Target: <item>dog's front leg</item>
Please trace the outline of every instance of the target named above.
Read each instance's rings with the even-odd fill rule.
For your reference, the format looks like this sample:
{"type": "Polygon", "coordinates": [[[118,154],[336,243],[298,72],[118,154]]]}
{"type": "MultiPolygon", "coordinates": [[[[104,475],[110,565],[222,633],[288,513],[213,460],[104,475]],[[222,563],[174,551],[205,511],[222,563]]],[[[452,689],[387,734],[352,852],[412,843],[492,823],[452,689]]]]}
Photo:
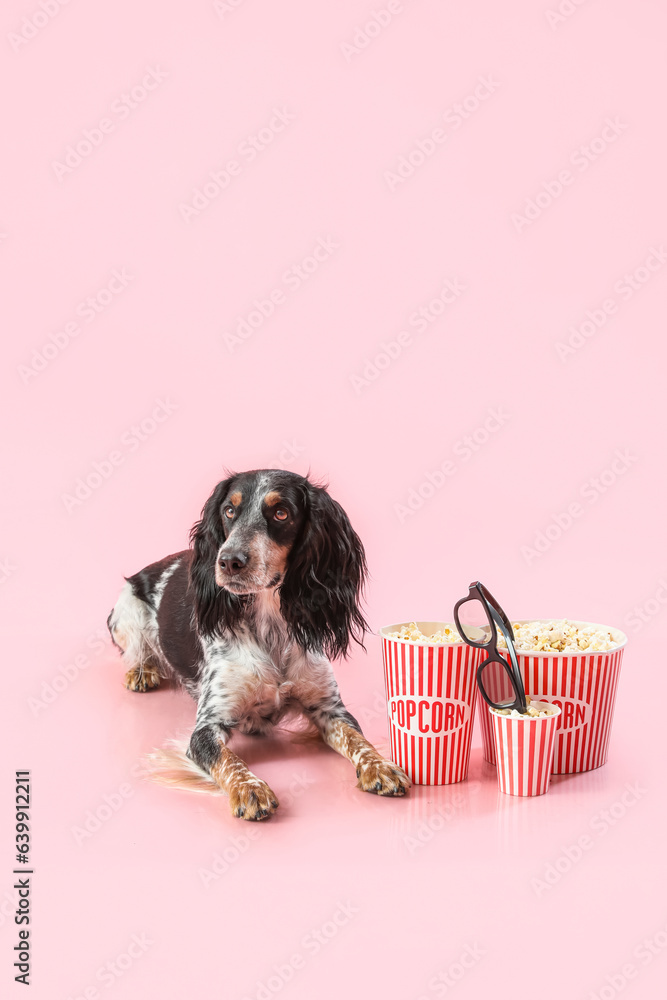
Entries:
{"type": "Polygon", "coordinates": [[[189,757],[212,778],[217,785],[227,794],[233,815],[249,820],[261,820],[271,815],[278,806],[278,800],[268,784],[254,774],[247,766],[227,745],[232,733],[252,703],[257,674],[248,663],[244,672],[241,668],[242,659],[229,658],[214,649],[210,653],[201,680],[197,708],[197,719],[187,752],[189,757]]]}
{"type": "Polygon", "coordinates": [[[306,713],[320,731],[325,743],[347,759],[355,766],[358,780],[356,785],[362,790],[384,796],[403,796],[410,785],[410,781],[402,769],[383,757],[365,738],[357,721],[345,708],[336,688],[323,702],[305,708],[306,713]]]}
{"type": "Polygon", "coordinates": [[[261,820],[271,815],[278,806],[278,800],[268,784],[256,776],[238,756],[226,746],[231,732],[230,728],[220,724],[204,723],[196,727],[190,739],[188,754],[195,763],[209,774],[220,788],[227,794],[232,814],[247,820],[261,820]]]}
{"type": "Polygon", "coordinates": [[[409,779],[400,767],[385,759],[365,738],[357,722],[347,712],[348,718],[334,716],[327,718],[321,731],[325,742],[340,754],[352,762],[356,769],[358,787],[363,790],[385,796],[403,796],[410,785],[409,779]]]}

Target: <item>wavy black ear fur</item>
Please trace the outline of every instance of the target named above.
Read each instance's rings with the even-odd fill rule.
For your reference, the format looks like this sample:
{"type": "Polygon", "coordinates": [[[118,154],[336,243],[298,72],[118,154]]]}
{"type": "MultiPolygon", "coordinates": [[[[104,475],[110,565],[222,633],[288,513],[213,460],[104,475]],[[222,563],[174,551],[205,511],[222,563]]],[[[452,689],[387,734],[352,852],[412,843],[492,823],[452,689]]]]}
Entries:
{"type": "Polygon", "coordinates": [[[368,627],[359,606],[367,571],[364,549],[343,508],[330,497],[325,488],[306,481],[303,485],[305,508],[305,520],[290,554],[284,581],[280,588],[281,611],[296,642],[306,649],[323,652],[331,659],[346,656],[352,639],[363,647],[363,636],[368,627]]]}
{"type": "Polygon", "coordinates": [[[211,637],[222,634],[225,628],[233,632],[243,615],[247,598],[235,595],[217,585],[215,581],[215,563],[219,549],[224,540],[221,516],[221,506],[236,477],[232,476],[217,485],[203,508],[201,518],[193,527],[190,534],[193,556],[190,572],[190,580],[193,591],[196,622],[201,634],[211,637]]]}

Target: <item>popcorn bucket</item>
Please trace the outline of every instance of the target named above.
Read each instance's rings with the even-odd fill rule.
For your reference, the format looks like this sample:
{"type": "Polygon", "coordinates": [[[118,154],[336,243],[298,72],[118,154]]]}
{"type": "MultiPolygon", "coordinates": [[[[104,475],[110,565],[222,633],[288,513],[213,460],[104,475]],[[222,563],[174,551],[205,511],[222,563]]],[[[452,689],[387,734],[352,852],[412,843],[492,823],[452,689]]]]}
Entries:
{"type": "MultiPolygon", "coordinates": [[[[432,643],[391,638],[388,633],[399,631],[405,623],[380,628],[382,646],[392,760],[404,769],[414,784],[435,785],[455,783],[465,779],[467,775],[475,708],[476,669],[480,651],[463,643],[432,643]]],[[[417,627],[427,636],[446,627],[454,628],[452,624],[436,622],[417,622],[417,627]]]]}
{"type": "MultiPolygon", "coordinates": [[[[596,625],[595,627],[609,631],[618,643],[617,647],[609,651],[585,653],[515,652],[526,692],[532,699],[553,704],[561,709],[557,724],[552,774],[577,773],[594,769],[606,763],[619,673],[627,637],[617,629],[596,625]]],[[[478,693],[480,725],[482,730],[484,759],[492,764],[496,763],[491,711],[478,693]]],[[[486,686],[490,697],[498,703],[513,695],[504,670],[499,667],[495,679],[497,697],[486,686]]],[[[574,625],[586,627],[594,623],[573,621],[574,625]]],[[[536,619],[519,621],[522,625],[536,619]]]]}
{"type": "MultiPolygon", "coordinates": [[[[498,766],[498,783],[500,791],[506,794],[521,796],[538,796],[546,793],[548,789],[554,752],[556,729],[561,710],[554,706],[555,710],[551,715],[539,717],[503,715],[493,711],[489,711],[498,766]]],[[[533,701],[532,706],[541,710],[547,704],[533,701]]]]}

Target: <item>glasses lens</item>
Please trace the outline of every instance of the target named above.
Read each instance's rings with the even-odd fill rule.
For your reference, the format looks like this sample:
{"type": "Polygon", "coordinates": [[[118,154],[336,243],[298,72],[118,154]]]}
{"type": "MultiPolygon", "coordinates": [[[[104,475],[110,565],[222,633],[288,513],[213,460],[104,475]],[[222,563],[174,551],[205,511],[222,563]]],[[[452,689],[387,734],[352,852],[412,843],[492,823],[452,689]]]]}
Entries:
{"type": "Polygon", "coordinates": [[[458,610],[459,622],[465,639],[480,644],[487,644],[492,637],[492,628],[484,605],[478,598],[472,598],[461,605],[458,610]]]}
{"type": "Polygon", "coordinates": [[[488,698],[495,704],[500,706],[513,704],[516,700],[516,695],[506,667],[500,662],[493,660],[488,663],[482,668],[479,680],[488,698]]]}

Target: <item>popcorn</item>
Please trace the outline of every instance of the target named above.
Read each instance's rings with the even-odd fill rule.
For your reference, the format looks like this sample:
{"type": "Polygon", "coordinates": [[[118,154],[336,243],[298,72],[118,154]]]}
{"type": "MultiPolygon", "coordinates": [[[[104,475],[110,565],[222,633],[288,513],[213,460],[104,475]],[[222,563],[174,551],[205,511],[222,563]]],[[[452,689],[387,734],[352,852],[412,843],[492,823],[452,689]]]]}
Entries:
{"type": "MultiPolygon", "coordinates": [[[[606,651],[616,647],[619,643],[608,629],[592,625],[588,626],[578,626],[566,619],[546,621],[534,621],[526,624],[512,623],[515,639],[515,649],[519,652],[527,653],[534,652],[561,653],[594,652],[606,651]]],[[[504,639],[499,629],[498,634],[498,647],[507,648],[504,639]]]]}
{"type": "Polygon", "coordinates": [[[546,717],[555,714],[555,709],[546,703],[536,702],[543,707],[537,709],[531,702],[531,698],[526,696],[527,711],[524,715],[515,709],[511,710],[507,709],[491,709],[495,714],[504,715],[513,718],[527,718],[525,717],[537,718],[546,717]]]}
{"type": "Polygon", "coordinates": [[[447,626],[428,636],[421,632],[414,620],[407,625],[402,626],[400,630],[392,632],[386,633],[387,637],[403,640],[416,642],[437,643],[458,643],[462,642],[461,637],[453,626],[451,627],[447,626]]]}
{"type": "MultiPolygon", "coordinates": [[[[589,653],[606,651],[617,647],[619,643],[610,630],[593,625],[579,626],[566,619],[561,620],[535,621],[528,623],[513,623],[516,651],[523,653],[545,652],[550,653],[589,653]]],[[[399,630],[385,634],[389,637],[406,641],[433,643],[459,643],[463,641],[461,637],[454,626],[446,626],[429,636],[425,635],[413,620],[399,630]]],[[[498,647],[505,649],[506,645],[502,632],[498,629],[498,647]]]]}

